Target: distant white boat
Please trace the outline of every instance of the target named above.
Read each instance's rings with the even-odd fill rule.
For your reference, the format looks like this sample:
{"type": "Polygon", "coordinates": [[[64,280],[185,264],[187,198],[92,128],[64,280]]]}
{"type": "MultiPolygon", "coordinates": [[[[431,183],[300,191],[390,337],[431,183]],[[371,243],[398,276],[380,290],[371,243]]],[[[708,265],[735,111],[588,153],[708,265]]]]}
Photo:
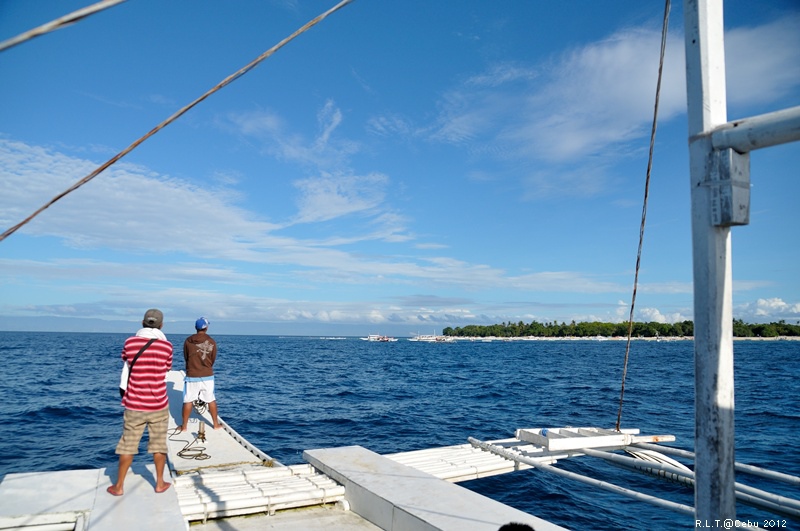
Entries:
{"type": "Polygon", "coordinates": [[[366,337],[359,338],[362,340],[374,342],[394,342],[398,340],[396,338],[382,335],[369,335],[366,337]]]}
{"type": "Polygon", "coordinates": [[[409,341],[424,342],[451,342],[455,341],[455,337],[432,335],[418,335],[409,339],[409,341]]]}

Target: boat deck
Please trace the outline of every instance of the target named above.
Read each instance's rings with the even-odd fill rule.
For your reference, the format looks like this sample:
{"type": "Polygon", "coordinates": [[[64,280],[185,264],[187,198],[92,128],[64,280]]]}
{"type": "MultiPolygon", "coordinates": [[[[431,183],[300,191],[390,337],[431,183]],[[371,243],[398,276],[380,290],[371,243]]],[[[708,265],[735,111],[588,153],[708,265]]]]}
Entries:
{"type": "Polygon", "coordinates": [[[152,464],[145,466],[134,463],[126,478],[123,496],[117,497],[107,494],[106,489],[115,480],[116,468],[8,474],[0,485],[0,529],[95,530],[136,531],[143,529],[175,530],[188,529],[187,523],[180,511],[175,490],[171,488],[165,493],[155,494],[154,468],[152,464]]]}
{"type": "MultiPolygon", "coordinates": [[[[554,474],[557,460],[588,454],[611,458],[607,453],[633,445],[674,440],[672,436],[638,436],[638,430],[613,431],[596,428],[520,429],[513,438],[484,442],[472,439],[466,444],[391,454],[382,456],[359,446],[306,450],[303,455],[306,464],[285,466],[249,443],[221,419],[222,429],[214,430],[208,411],[193,411],[187,432],[180,432],[183,372],[171,371],[167,378],[170,403],[168,462],[173,487],[163,494],[154,493],[154,467],[144,455],[135,460],[125,483],[125,495],[115,498],[104,490],[116,480],[116,466],[98,470],[10,474],[0,484],[0,529],[48,525],[47,529],[122,531],[129,528],[187,529],[232,531],[253,529],[298,530],[324,529],[363,530],[388,529],[494,531],[507,522],[524,522],[539,530],[556,530],[560,527],[458,486],[453,483],[536,467],[554,474]],[[44,485],[49,495],[40,496],[44,485]]],[[[686,513],[691,508],[677,507],[686,513]]]]}
{"type": "MultiPolygon", "coordinates": [[[[176,431],[181,422],[183,372],[171,371],[167,378],[170,403],[168,462],[173,487],[161,494],[155,494],[154,466],[141,454],[126,477],[124,496],[110,496],[105,489],[116,480],[116,466],[97,470],[10,474],[0,483],[0,529],[23,529],[123,531],[136,528],[177,529],[216,530],[231,531],[257,529],[292,530],[337,529],[344,531],[386,529],[495,531],[508,522],[527,523],[537,530],[552,531],[561,527],[458,486],[453,483],[531,468],[563,475],[618,492],[624,489],[552,467],[559,460],[588,454],[642,469],[642,464],[630,465],[634,458],[612,455],[613,451],[675,439],[670,435],[639,436],[637,430],[610,431],[598,428],[538,428],[517,430],[514,438],[483,442],[470,438],[467,444],[405,452],[382,456],[359,446],[305,450],[303,464],[285,466],[252,445],[221,419],[222,428],[214,430],[208,411],[193,411],[187,432],[176,431]]],[[[692,474],[688,469],[662,455],[658,463],[645,465],[650,472],[692,474]]],[[[653,498],[650,502],[689,514],[693,509],[653,498]]]]}
{"type": "Polygon", "coordinates": [[[208,411],[193,411],[187,432],[176,431],[181,422],[183,372],[173,370],[167,377],[170,406],[168,461],[173,487],[163,494],[155,494],[154,466],[141,454],[127,476],[123,497],[110,496],[104,489],[116,480],[116,467],[98,470],[10,474],[0,484],[0,529],[48,525],[47,529],[122,531],[129,528],[186,529],[231,531],[255,529],[296,530],[330,529],[351,530],[399,529],[416,530],[458,530],[495,531],[509,521],[527,523],[537,530],[553,531],[560,527],[458,486],[453,483],[535,467],[552,472],[558,460],[594,452],[591,448],[614,450],[633,444],[674,440],[673,436],[639,436],[636,429],[627,433],[591,428],[519,429],[514,438],[484,442],[471,439],[469,443],[382,456],[359,446],[304,451],[305,464],[285,466],[249,443],[220,418],[223,427],[215,431],[208,411]],[[49,496],[40,495],[45,484],[49,496]]]}
{"type": "Polygon", "coordinates": [[[525,522],[542,531],[562,529],[555,525],[451,483],[526,467],[468,445],[381,456],[359,446],[305,451],[306,464],[285,466],[251,445],[222,420],[223,429],[214,430],[208,413],[193,412],[187,433],[175,431],[181,420],[183,373],[174,370],[167,375],[170,412],[168,465],[174,486],[161,495],[154,492],[155,476],[151,459],[140,452],[126,478],[124,496],[110,496],[105,489],[116,480],[116,465],[105,469],[9,474],[0,482],[0,529],[25,529],[119,531],[142,528],[171,530],[188,529],[228,531],[257,529],[292,530],[363,530],[394,529],[495,531],[506,522],[525,522]]]}
{"type": "Polygon", "coordinates": [[[206,411],[201,414],[193,410],[186,432],[176,432],[178,426],[182,423],[183,379],[183,371],[170,371],[167,376],[167,391],[169,400],[170,414],[168,433],[169,468],[178,476],[197,471],[232,468],[242,465],[263,466],[281,466],[269,456],[250,444],[222,419],[223,429],[214,430],[210,415],[206,411]],[[203,438],[198,437],[202,427],[203,438]]]}

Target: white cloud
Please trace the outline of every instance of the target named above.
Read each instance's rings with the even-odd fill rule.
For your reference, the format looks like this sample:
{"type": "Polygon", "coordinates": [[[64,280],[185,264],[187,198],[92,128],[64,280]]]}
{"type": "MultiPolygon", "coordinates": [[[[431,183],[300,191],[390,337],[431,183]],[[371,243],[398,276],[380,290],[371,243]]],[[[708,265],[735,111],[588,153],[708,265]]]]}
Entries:
{"type": "Polygon", "coordinates": [[[502,120],[509,111],[507,102],[496,96],[494,92],[484,93],[471,93],[461,90],[454,90],[444,96],[439,104],[440,112],[440,117],[430,136],[434,140],[455,144],[463,144],[476,141],[496,129],[498,120],[502,120]]]}
{"type": "Polygon", "coordinates": [[[319,177],[295,181],[294,185],[302,192],[296,222],[303,223],[324,221],[359,212],[373,212],[383,204],[385,196],[385,188],[389,180],[387,176],[375,173],[363,176],[343,176],[323,175],[319,177]]]}
{"type": "MultiPolygon", "coordinates": [[[[340,263],[346,253],[335,254],[317,249],[320,241],[305,241],[280,235],[285,228],[298,221],[306,223],[327,221],[354,213],[362,213],[367,220],[361,230],[349,231],[349,241],[372,239],[404,240],[404,219],[386,209],[383,201],[388,178],[380,174],[335,177],[331,175],[299,181],[296,186],[303,192],[298,201],[298,213],[293,219],[276,223],[237,206],[238,193],[223,185],[231,180],[223,176],[220,187],[197,187],[186,181],[158,175],[145,168],[125,163],[119,163],[83,187],[62,199],[20,230],[21,234],[62,237],[70,246],[82,248],[106,248],[137,252],[181,252],[206,259],[230,259],[258,262],[284,262],[289,257],[309,266],[340,263]]],[[[0,160],[2,176],[0,183],[0,223],[7,227],[20,221],[60,191],[65,189],[95,168],[94,163],[35,146],[0,139],[0,160]]]]}
{"type": "Polygon", "coordinates": [[[264,282],[263,277],[244,273],[227,264],[223,266],[209,263],[188,262],[168,263],[116,262],[107,260],[80,258],[58,258],[46,260],[0,258],[0,271],[6,280],[17,278],[22,279],[36,278],[39,282],[62,281],[69,281],[76,286],[84,282],[125,284],[145,279],[149,282],[164,282],[173,283],[177,281],[201,282],[245,283],[251,285],[258,285],[264,282]]]}
{"type": "MultiPolygon", "coordinates": [[[[572,51],[551,71],[543,88],[528,98],[523,107],[527,120],[504,135],[522,146],[530,145],[535,156],[553,162],[566,161],[578,155],[584,156],[602,152],[613,146],[640,137],[649,130],[653,113],[659,56],[660,34],[652,31],[639,30],[619,32],[607,39],[572,51]]],[[[664,78],[660,99],[660,119],[668,119],[685,109],[682,39],[676,36],[669,36],[664,78]]],[[[520,153],[525,153],[527,148],[520,146],[520,153]]]]}
{"type": "Polygon", "coordinates": [[[687,320],[691,320],[691,318],[684,315],[679,312],[675,312],[664,314],[657,308],[644,308],[636,310],[636,320],[642,322],[647,322],[670,323],[670,324],[687,320]]]}
{"type": "Polygon", "coordinates": [[[332,101],[328,100],[318,115],[318,121],[320,128],[320,134],[315,143],[318,146],[323,147],[328,144],[331,135],[342,122],[342,114],[340,110],[336,108],[332,101]]]}
{"type": "Polygon", "coordinates": [[[524,66],[507,63],[501,63],[492,66],[486,72],[473,76],[466,81],[466,85],[472,85],[480,87],[496,87],[519,80],[529,81],[536,78],[538,73],[524,66]]]}
{"type": "MultiPolygon", "coordinates": [[[[26,234],[38,236],[54,236],[62,238],[72,246],[83,248],[108,248],[157,252],[180,251],[195,254],[239,255],[242,259],[251,252],[249,242],[267,241],[277,225],[259,219],[233,204],[236,195],[223,188],[198,188],[184,181],[156,175],[144,168],[124,163],[119,163],[86,185],[62,199],[20,230],[26,234]]],[[[2,192],[0,196],[1,222],[9,226],[21,220],[58,192],[65,189],[95,168],[93,163],[23,143],[0,140],[0,162],[3,166],[2,192]]]]}
{"type": "MultiPolygon", "coordinates": [[[[536,170],[524,177],[528,199],[577,192],[592,196],[605,188],[605,169],[611,162],[641,148],[652,124],[661,38],[660,31],[645,29],[630,29],[615,33],[606,39],[573,49],[559,57],[552,58],[552,67],[499,63],[472,77],[443,96],[439,104],[438,122],[428,129],[433,140],[465,146],[472,153],[512,163],[535,164],[536,170]]],[[[800,16],[792,16],[760,27],[734,29],[727,34],[728,73],[730,104],[773,102],[796,88],[800,81],[800,16]]],[[[668,38],[659,106],[659,121],[663,122],[685,112],[684,42],[681,33],[671,33],[668,38]]]]}
{"type": "MultiPolygon", "coordinates": [[[[440,119],[432,138],[452,143],[462,143],[481,140],[497,145],[497,149],[484,149],[485,154],[498,153],[505,157],[528,159],[532,158],[557,163],[602,152],[610,147],[641,136],[652,119],[657,74],[660,34],[652,31],[632,30],[618,33],[605,40],[573,50],[557,60],[557,67],[534,69],[516,65],[500,64],[491,67],[484,73],[473,76],[461,87],[450,91],[440,103],[440,119]]],[[[667,119],[685,109],[682,38],[670,36],[661,97],[661,118],[667,119]]]]}
{"type": "Polygon", "coordinates": [[[227,120],[236,127],[241,134],[251,136],[262,136],[260,135],[275,136],[281,134],[284,126],[282,119],[276,114],[272,112],[263,110],[257,110],[257,111],[233,113],[227,116],[227,120]]]}
{"type": "Polygon", "coordinates": [[[800,14],[795,14],[758,27],[735,28],[726,34],[726,72],[728,87],[727,93],[729,104],[761,103],[773,101],[785,96],[800,85],[800,14]]]}
{"type": "Polygon", "coordinates": [[[761,298],[754,301],[741,304],[735,306],[734,311],[735,316],[747,322],[763,323],[764,322],[775,322],[784,320],[792,324],[800,321],[800,303],[788,303],[780,298],[761,298]]]}
{"type": "Polygon", "coordinates": [[[221,127],[233,127],[239,134],[254,138],[263,143],[265,152],[283,160],[330,173],[340,172],[346,168],[350,156],[360,151],[359,143],[334,135],[343,120],[343,115],[332,100],[328,100],[317,113],[318,132],[315,138],[307,139],[302,134],[288,130],[288,125],[277,113],[261,110],[245,112],[231,113],[226,117],[228,122],[221,127]]]}
{"type": "MultiPolygon", "coordinates": [[[[50,236],[62,239],[69,246],[99,253],[84,261],[49,260],[46,264],[33,264],[26,260],[4,262],[5,270],[32,277],[54,279],[60,266],[69,278],[115,279],[122,283],[146,270],[153,283],[205,278],[208,282],[226,282],[258,286],[254,278],[295,283],[303,279],[322,284],[334,283],[364,285],[377,281],[402,285],[419,282],[479,291],[489,289],[593,291],[618,290],[615,284],[601,283],[580,273],[551,273],[512,275],[500,268],[471,263],[446,256],[420,257],[394,252],[375,254],[344,251],[343,246],[366,240],[396,242],[410,241],[404,230],[405,219],[383,206],[387,177],[380,174],[309,179],[297,183],[303,193],[294,222],[322,223],[353,214],[364,216],[364,221],[348,228],[345,237],[302,239],[283,235],[292,224],[269,222],[233,204],[237,196],[225,188],[200,188],[182,180],[160,176],[147,169],[128,164],[120,164],[56,204],[21,230],[19,236],[50,236]],[[106,258],[111,250],[131,255],[151,256],[151,261],[137,259],[134,264],[122,265],[106,258]],[[185,256],[181,262],[158,263],[163,252],[185,256]],[[255,271],[269,265],[269,274],[255,271]]],[[[57,190],[63,189],[95,167],[91,162],[23,143],[1,140],[0,159],[3,174],[0,207],[6,223],[26,215],[57,190]]]]}
{"type": "Polygon", "coordinates": [[[414,127],[410,120],[402,116],[395,113],[371,117],[367,122],[366,126],[368,131],[373,134],[384,137],[394,136],[405,137],[412,134],[414,127]]]}

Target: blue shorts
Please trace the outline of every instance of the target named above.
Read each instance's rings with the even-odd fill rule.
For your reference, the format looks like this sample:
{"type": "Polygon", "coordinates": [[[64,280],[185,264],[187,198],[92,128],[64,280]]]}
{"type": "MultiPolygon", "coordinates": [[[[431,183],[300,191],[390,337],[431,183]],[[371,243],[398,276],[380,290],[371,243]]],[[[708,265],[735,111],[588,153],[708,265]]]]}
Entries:
{"type": "Polygon", "coordinates": [[[216,402],[214,390],[214,376],[208,377],[185,377],[183,397],[183,403],[191,403],[200,400],[206,403],[216,402]]]}

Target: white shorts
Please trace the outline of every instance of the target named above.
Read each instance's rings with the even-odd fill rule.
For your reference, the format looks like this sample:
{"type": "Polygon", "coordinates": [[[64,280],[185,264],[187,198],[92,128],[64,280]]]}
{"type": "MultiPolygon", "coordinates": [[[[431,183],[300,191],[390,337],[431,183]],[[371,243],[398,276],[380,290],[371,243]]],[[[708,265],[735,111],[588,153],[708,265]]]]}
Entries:
{"type": "Polygon", "coordinates": [[[215,402],[214,385],[214,376],[202,378],[191,378],[187,377],[184,384],[183,403],[191,403],[200,400],[206,403],[215,402]]]}

